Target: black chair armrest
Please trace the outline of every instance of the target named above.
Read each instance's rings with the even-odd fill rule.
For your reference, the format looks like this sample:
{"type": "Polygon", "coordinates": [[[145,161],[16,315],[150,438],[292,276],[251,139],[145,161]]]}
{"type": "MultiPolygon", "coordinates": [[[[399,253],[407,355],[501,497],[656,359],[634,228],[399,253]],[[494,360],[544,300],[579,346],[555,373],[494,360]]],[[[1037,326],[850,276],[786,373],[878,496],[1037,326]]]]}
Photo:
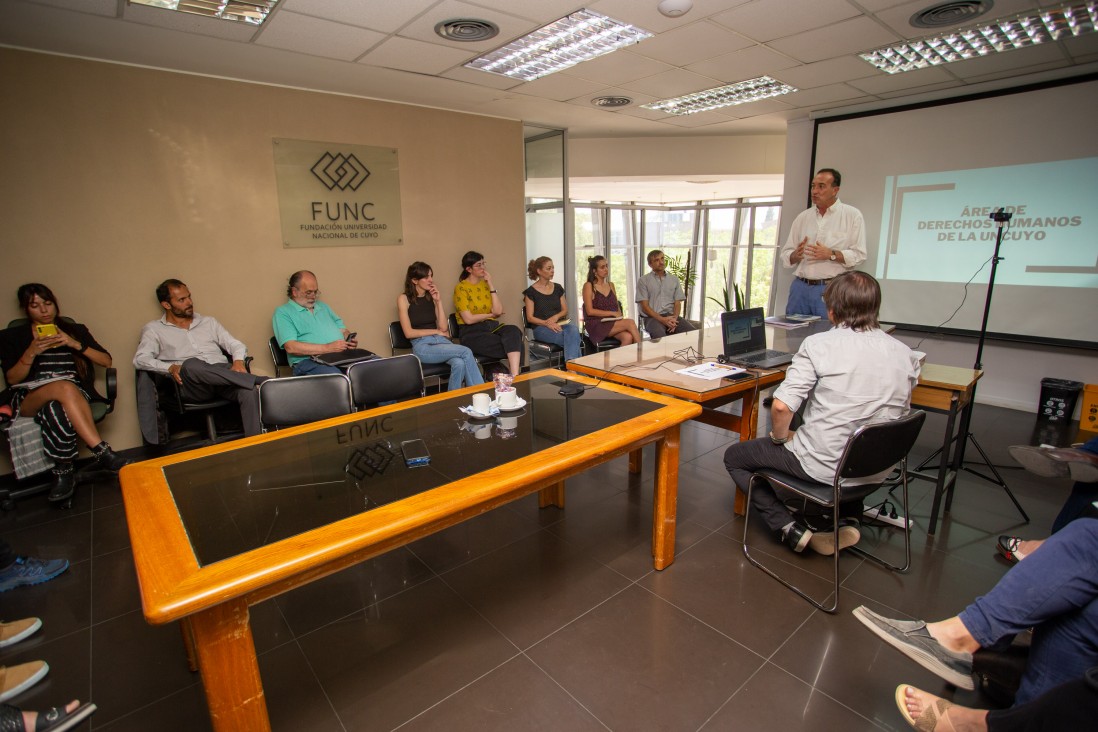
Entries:
{"type": "Polygon", "coordinates": [[[105,395],[108,407],[108,413],[112,412],[117,395],[118,381],[116,368],[111,367],[105,369],[105,395]]]}

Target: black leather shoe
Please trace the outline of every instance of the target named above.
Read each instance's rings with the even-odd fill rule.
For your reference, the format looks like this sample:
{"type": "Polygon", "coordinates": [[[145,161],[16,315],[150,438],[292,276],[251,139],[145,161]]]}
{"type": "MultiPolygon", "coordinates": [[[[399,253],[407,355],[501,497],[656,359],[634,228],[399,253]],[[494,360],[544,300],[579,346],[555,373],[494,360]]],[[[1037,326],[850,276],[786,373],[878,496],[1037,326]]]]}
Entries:
{"type": "Polygon", "coordinates": [[[54,482],[48,495],[48,501],[55,503],[60,503],[71,499],[74,493],[76,483],[74,474],[70,469],[69,471],[54,474],[54,482]]]}
{"type": "Polygon", "coordinates": [[[800,522],[796,522],[781,531],[780,537],[781,541],[791,548],[795,552],[800,553],[807,547],[814,533],[806,526],[800,522]]]}
{"type": "Polygon", "coordinates": [[[130,463],[129,460],[116,453],[108,447],[96,456],[96,461],[99,468],[105,470],[112,472],[118,472],[121,468],[130,463]]]}

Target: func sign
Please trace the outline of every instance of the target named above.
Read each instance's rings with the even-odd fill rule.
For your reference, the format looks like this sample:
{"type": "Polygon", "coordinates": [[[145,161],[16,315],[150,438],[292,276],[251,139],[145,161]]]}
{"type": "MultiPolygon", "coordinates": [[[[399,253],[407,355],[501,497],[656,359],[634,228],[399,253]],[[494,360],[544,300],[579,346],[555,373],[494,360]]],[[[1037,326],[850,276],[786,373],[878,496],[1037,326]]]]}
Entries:
{"type": "Polygon", "coordinates": [[[273,147],[284,247],[367,246],[388,246],[402,244],[402,227],[398,153],[397,149],[274,138],[273,147]]]}

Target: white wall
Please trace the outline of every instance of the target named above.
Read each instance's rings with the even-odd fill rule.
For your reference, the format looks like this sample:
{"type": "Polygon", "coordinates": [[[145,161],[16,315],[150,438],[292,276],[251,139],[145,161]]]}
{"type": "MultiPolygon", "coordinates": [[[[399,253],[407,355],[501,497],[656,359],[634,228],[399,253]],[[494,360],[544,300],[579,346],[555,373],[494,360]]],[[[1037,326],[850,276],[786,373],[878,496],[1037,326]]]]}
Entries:
{"type": "MultiPolygon", "coordinates": [[[[985,374],[978,384],[976,402],[1036,413],[1041,379],[1045,377],[1068,379],[1089,383],[1098,382],[1098,354],[1086,350],[988,341],[985,345],[982,361],[985,374]]],[[[784,243],[793,220],[807,205],[808,188],[812,173],[811,168],[812,137],[814,126],[811,120],[798,120],[789,124],[787,130],[785,164],[785,188],[780,241],[784,243]]],[[[977,338],[929,335],[919,333],[897,333],[898,338],[909,345],[927,353],[927,362],[960,367],[972,367],[975,363],[977,338]]],[[[792,275],[790,270],[780,268],[776,274],[771,312],[783,312],[792,275]]],[[[817,161],[818,167],[834,167],[843,171],[842,161],[817,161]]],[[[858,201],[843,199],[845,203],[858,207],[858,201]]]]}

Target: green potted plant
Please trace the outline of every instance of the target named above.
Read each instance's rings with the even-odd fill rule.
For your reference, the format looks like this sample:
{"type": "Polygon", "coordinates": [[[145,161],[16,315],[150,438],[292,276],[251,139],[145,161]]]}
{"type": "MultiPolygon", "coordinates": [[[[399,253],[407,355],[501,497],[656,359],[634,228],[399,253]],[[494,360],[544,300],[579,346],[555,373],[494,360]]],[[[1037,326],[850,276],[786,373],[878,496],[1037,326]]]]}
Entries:
{"type": "MultiPolygon", "coordinates": [[[[726,284],[722,291],[722,300],[712,296],[707,298],[716,303],[725,311],[743,310],[744,306],[742,294],[737,284],[733,283],[731,293],[726,284]]],[[[727,267],[723,267],[724,276],[723,281],[728,283],[728,276],[727,267]]]]}

